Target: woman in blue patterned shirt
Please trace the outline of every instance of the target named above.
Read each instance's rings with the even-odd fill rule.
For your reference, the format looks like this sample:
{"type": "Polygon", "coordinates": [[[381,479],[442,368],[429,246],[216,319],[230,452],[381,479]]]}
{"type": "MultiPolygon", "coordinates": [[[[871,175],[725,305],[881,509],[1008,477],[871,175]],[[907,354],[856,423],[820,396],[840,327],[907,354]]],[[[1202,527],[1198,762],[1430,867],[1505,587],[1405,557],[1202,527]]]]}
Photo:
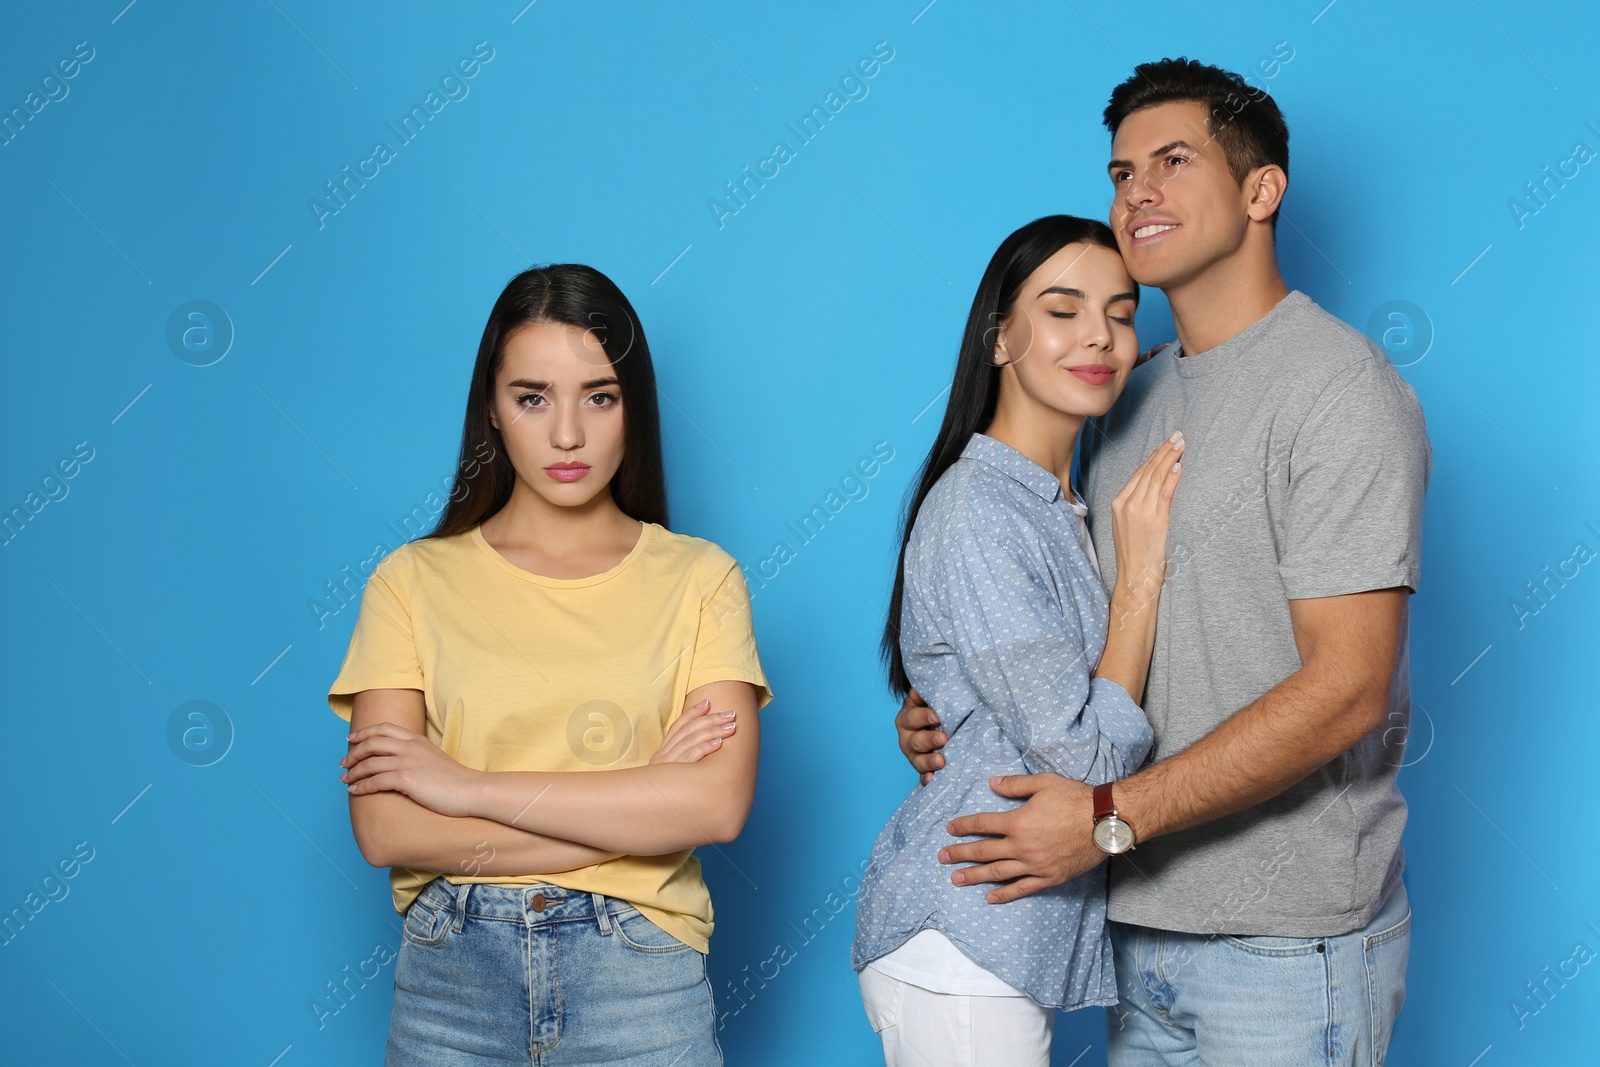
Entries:
{"type": "Polygon", "coordinates": [[[1087,419],[1108,411],[1139,357],[1133,319],[1139,295],[1105,223],[1068,216],[1048,216],[1025,225],[1001,243],[982,278],[966,325],[945,416],[907,509],[900,560],[884,642],[891,686],[902,698],[911,687],[942,714],[946,768],[906,798],[876,841],[857,903],[857,928],[852,954],[870,1021],[882,1038],[888,1066],[939,1064],[1047,1065],[1055,1010],[1115,1004],[1117,995],[1105,922],[1106,866],[1007,903],[989,905],[981,888],[955,885],[936,853],[952,839],[946,825],[961,812],[1019,807],[988,789],[990,776],[1052,772],[1095,784],[1131,775],[1148,755],[1153,733],[1139,705],[1151,655],[1164,562],[1169,503],[1181,474],[1182,434],[1174,433],[1137,472],[1112,505],[1119,580],[1108,597],[1083,523],[1087,508],[1070,489],[1077,439],[1087,419]]]}

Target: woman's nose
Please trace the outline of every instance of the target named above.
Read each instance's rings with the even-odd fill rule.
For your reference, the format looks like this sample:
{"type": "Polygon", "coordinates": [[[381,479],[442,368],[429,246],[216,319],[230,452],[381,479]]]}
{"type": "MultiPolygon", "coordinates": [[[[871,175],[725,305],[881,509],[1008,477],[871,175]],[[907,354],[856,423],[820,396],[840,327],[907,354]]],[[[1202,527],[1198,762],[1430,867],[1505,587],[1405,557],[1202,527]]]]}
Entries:
{"type": "Polygon", "coordinates": [[[561,410],[552,424],[551,444],[555,447],[563,449],[574,449],[583,445],[583,435],[577,412],[568,410],[561,410]]]}

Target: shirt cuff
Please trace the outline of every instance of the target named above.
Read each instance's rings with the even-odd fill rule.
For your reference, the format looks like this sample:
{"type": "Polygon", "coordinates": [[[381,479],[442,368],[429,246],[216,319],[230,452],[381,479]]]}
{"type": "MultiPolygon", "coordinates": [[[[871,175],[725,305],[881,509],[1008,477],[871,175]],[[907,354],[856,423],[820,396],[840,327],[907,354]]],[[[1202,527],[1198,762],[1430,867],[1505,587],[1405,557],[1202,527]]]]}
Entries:
{"type": "Polygon", "coordinates": [[[1143,710],[1120,683],[1106,677],[1094,677],[1091,683],[1089,700],[1097,715],[1100,733],[1126,755],[1133,766],[1142,763],[1153,743],[1153,731],[1143,710]]]}

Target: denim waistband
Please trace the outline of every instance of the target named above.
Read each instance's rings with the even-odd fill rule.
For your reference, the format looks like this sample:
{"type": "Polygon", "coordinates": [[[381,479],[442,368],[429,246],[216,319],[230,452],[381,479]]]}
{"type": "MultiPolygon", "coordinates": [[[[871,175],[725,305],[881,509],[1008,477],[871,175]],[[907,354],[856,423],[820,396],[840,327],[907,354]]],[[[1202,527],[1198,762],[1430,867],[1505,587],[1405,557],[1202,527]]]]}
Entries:
{"type": "Polygon", "coordinates": [[[633,904],[625,900],[590,891],[576,890],[547,883],[523,885],[502,885],[487,883],[452,883],[442,876],[436,876],[422,891],[416,900],[436,909],[453,913],[453,926],[458,932],[466,917],[524,922],[530,925],[581,920],[596,922],[602,934],[608,934],[620,914],[636,910],[633,904]]]}

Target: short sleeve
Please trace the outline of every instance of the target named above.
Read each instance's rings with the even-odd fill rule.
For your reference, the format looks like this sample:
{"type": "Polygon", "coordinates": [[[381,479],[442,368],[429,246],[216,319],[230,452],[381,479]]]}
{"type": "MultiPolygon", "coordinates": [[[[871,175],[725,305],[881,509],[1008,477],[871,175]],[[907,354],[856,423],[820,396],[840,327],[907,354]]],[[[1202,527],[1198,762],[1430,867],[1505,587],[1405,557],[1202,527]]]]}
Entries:
{"type": "Polygon", "coordinates": [[[689,670],[688,691],[712,682],[733,680],[749,682],[757,688],[757,709],[763,708],[773,697],[760,663],[754,638],[750,596],[743,574],[734,558],[715,545],[702,558],[700,566],[701,598],[696,639],[689,670]]]}
{"type": "Polygon", "coordinates": [[[352,718],[354,694],[363,690],[388,688],[423,689],[425,685],[413,635],[413,623],[402,575],[392,555],[378,565],[364,586],[358,617],[341,669],[329,692],[328,703],[334,712],[347,721],[352,718]]]}
{"type": "Polygon", "coordinates": [[[1375,355],[1341,371],[1323,391],[1314,411],[1297,433],[1290,452],[1283,544],[1279,554],[1279,571],[1289,599],[1319,598],[1401,586],[1415,593],[1419,578],[1423,501],[1431,466],[1431,452],[1422,411],[1412,388],[1385,359],[1375,355]]]}

